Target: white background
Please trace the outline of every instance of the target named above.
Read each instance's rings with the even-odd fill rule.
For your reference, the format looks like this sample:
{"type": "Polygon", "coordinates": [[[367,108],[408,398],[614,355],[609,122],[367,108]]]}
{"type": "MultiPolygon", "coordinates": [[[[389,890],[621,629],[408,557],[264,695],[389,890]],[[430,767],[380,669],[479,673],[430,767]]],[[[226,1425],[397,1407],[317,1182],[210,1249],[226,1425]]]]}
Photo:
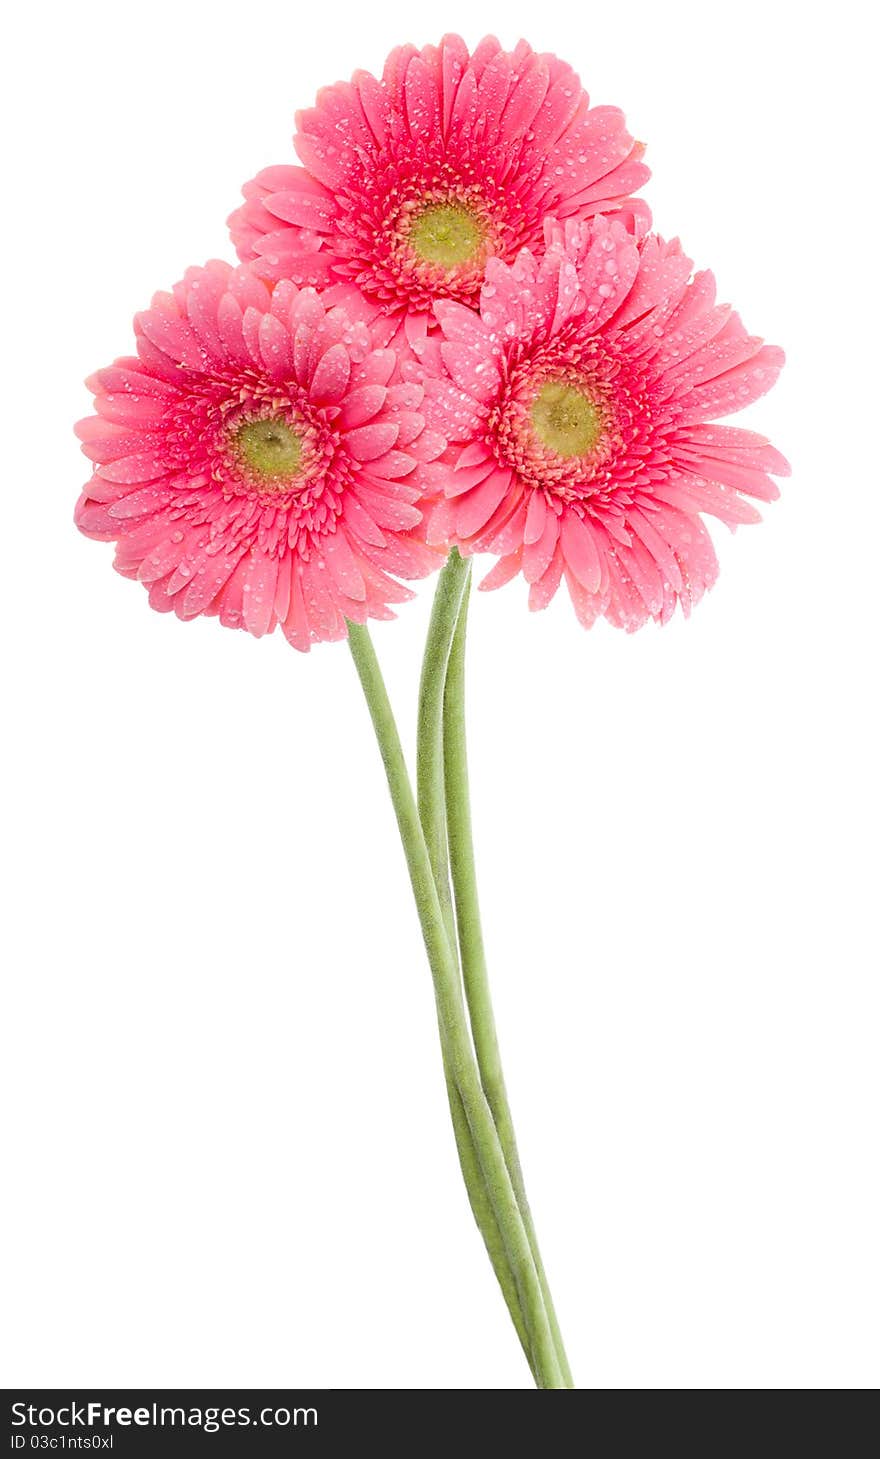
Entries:
{"type": "MultiPolygon", "coordinates": [[[[584,634],[562,596],[547,615],[529,616],[522,583],[475,601],[470,666],[471,756],[485,919],[504,1051],[534,1209],[579,1385],[622,1388],[874,1386],[878,1377],[876,742],[877,413],[876,134],[861,5],[675,2],[570,6],[460,0],[437,6],[291,3],[92,3],[18,8],[6,20],[3,319],[3,590],[6,790],[4,1112],[7,1124],[3,1381],[10,1384],[316,1385],[413,1388],[528,1387],[530,1381],[465,1203],[445,1109],[428,976],[379,764],[345,646],[324,646],[303,659],[284,644],[151,614],[141,589],[111,572],[111,548],[78,537],[70,517],[86,469],[69,427],[90,406],[81,377],[130,348],[129,318],[190,263],[229,254],[223,222],[243,181],[266,163],[289,160],[293,114],[324,83],[380,64],[393,43],[497,30],[508,46],[521,36],[574,62],[595,100],[622,105],[655,170],[648,194],[659,230],[678,234],[755,330],[789,351],[780,386],[742,422],[770,432],[796,469],[762,526],[717,532],[722,578],[691,621],[627,638],[604,625],[584,634]]],[[[374,636],[407,732],[431,592],[374,636]]]]}

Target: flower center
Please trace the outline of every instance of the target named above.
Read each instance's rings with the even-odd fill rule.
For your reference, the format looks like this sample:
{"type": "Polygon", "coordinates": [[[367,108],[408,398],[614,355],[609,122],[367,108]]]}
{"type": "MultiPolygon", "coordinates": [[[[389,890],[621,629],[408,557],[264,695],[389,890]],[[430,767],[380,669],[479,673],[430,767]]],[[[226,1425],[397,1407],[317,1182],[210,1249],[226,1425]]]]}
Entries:
{"type": "Polygon", "coordinates": [[[541,443],[561,457],[586,456],[597,443],[602,433],[603,417],[600,410],[588,394],[562,379],[552,379],[545,382],[534,399],[531,410],[531,423],[541,443]]]}
{"type": "Polygon", "coordinates": [[[300,471],[302,462],[302,440],[284,420],[270,417],[248,420],[238,427],[233,436],[235,449],[243,466],[262,480],[258,483],[261,489],[284,489],[300,471]]]}
{"type": "Polygon", "coordinates": [[[459,203],[448,202],[428,205],[413,220],[409,236],[410,242],[418,256],[426,262],[450,269],[474,260],[484,241],[484,230],[475,214],[467,207],[459,203]]]}

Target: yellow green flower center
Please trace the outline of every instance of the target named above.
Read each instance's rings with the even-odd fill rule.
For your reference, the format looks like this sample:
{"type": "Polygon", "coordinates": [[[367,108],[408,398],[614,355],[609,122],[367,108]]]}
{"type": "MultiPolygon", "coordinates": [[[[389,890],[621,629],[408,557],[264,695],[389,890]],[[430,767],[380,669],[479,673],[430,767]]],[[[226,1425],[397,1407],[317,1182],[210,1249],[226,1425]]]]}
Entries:
{"type": "Polygon", "coordinates": [[[250,472],[265,480],[267,487],[283,487],[300,471],[302,456],[302,443],[300,437],[285,421],[269,417],[245,421],[234,433],[234,445],[241,461],[250,472]]]}
{"type": "Polygon", "coordinates": [[[484,241],[484,230],[479,220],[469,208],[459,203],[440,203],[426,206],[413,220],[409,237],[412,246],[422,260],[449,269],[473,261],[484,241]]]}
{"type": "Polygon", "coordinates": [[[588,454],[597,443],[602,433],[603,415],[589,395],[562,379],[546,381],[536,396],[531,409],[531,423],[540,441],[551,450],[562,457],[582,456],[588,454]]]}

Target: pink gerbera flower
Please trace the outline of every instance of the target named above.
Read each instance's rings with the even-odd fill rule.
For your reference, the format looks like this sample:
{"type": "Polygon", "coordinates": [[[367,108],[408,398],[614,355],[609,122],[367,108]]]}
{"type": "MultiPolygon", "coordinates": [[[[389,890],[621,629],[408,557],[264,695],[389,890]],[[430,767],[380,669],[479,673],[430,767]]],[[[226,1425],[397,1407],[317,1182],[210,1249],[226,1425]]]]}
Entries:
{"type": "Polygon", "coordinates": [[[307,651],[311,642],[345,637],[347,620],[393,617],[388,605],[412,596],[396,579],[420,577],[439,565],[440,557],[423,542],[420,475],[424,464],[444,449],[445,440],[425,427],[420,385],[390,382],[397,363],[394,352],[376,346],[365,326],[289,282],[273,290],[246,270],[214,262],[189,271],[171,294],[157,293],[150,309],[136,317],[137,357],[122,359],[90,379],[97,411],[76,429],[96,469],[77,506],[76,522],[88,536],[117,542],[115,567],[147,585],[151,606],[186,619],[216,613],[222,624],[262,635],[279,624],[294,647],[307,651]]]}
{"type": "Polygon", "coordinates": [[[244,188],[246,202],[229,220],[238,254],[265,277],[334,288],[333,300],[384,318],[388,340],[403,322],[415,348],[430,322],[433,300],[448,297],[475,304],[489,257],[513,258],[522,246],[540,244],[544,218],[615,212],[643,232],[650,219],[646,205],[629,197],[649,175],[619,109],[591,106],[572,68],[553,56],[534,53],[524,41],[508,54],[493,37],[482,41],[471,56],[461,38],[449,35],[436,47],[396,49],[388,58],[381,82],[365,71],[320,92],[316,108],[298,114],[294,144],[304,167],[276,166],[262,172],[244,188]]]}
{"type": "Polygon", "coordinates": [[[699,513],[711,513],[731,526],[760,519],[748,496],[771,501],[779,492],[769,473],[788,474],[786,460],[760,435],[712,422],[762,396],[776,380],[784,353],[749,335],[730,306],[716,304],[714,279],[707,271],[695,275],[678,242],[649,236],[638,245],[618,222],[602,219],[547,226],[547,252],[539,263],[525,250],[512,266],[490,259],[478,314],[449,299],[434,304],[443,339],[431,339],[424,352],[431,423],[453,442],[445,499],[435,513],[429,539],[455,541],[463,552],[487,551],[500,559],[482,586],[495,588],[521,572],[530,585],[530,607],[544,608],[564,577],[578,617],[588,627],[603,613],[616,626],[634,630],[651,618],[665,623],[679,600],[686,614],[718,574],[716,556],[699,513]]]}

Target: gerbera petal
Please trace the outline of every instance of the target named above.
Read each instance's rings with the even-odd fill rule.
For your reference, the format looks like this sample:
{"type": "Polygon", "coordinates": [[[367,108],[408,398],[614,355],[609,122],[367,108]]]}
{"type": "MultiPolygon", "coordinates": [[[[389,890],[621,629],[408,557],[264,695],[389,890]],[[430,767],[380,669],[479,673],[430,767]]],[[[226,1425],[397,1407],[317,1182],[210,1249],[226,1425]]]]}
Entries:
{"type": "Polygon", "coordinates": [[[393,350],[382,348],[371,351],[360,364],[353,369],[351,380],[351,386],[353,390],[366,385],[388,385],[397,365],[397,357],[393,350]]]}
{"type": "Polygon", "coordinates": [[[340,341],[328,349],[320,358],[311,381],[311,398],[318,404],[335,404],[344,397],[351,373],[351,361],[349,353],[345,346],[340,341]]]}
{"type": "Polygon", "coordinates": [[[319,232],[325,231],[334,218],[335,210],[333,195],[317,187],[304,169],[301,175],[312,185],[308,190],[299,188],[272,193],[266,197],[265,204],[267,212],[280,221],[298,225],[302,228],[319,232]]]}
{"type": "Polygon", "coordinates": [[[344,517],[349,528],[363,541],[375,546],[386,546],[386,537],[373,518],[358,499],[354,491],[347,493],[344,506],[344,517]]]}
{"type": "Polygon", "coordinates": [[[483,402],[498,388],[499,376],[493,361],[477,348],[456,342],[444,341],[441,347],[442,359],[453,381],[463,389],[476,401],[483,402]]]}
{"type": "MultiPolygon", "coordinates": [[[[648,550],[667,579],[672,590],[677,593],[681,591],[682,581],[678,563],[670,546],[663,537],[662,533],[646,513],[637,509],[631,509],[626,519],[644,546],[648,550]]],[[[660,524],[662,525],[662,514],[655,514],[660,524]]]]}
{"type": "Polygon", "coordinates": [[[437,134],[440,124],[440,117],[436,84],[423,60],[416,55],[409,63],[406,69],[403,91],[403,96],[408,126],[413,137],[417,139],[437,134]]]}
{"type": "Polygon", "coordinates": [[[561,527],[561,544],[565,562],[574,575],[588,592],[594,593],[598,590],[601,578],[600,557],[594,533],[589,522],[570,511],[563,516],[561,527]]]}
{"type": "Polygon", "coordinates": [[[563,553],[558,544],[551,562],[541,577],[530,585],[528,600],[529,609],[533,612],[545,609],[557,592],[564,571],[565,561],[563,553]]]}
{"type": "Polygon", "coordinates": [[[360,387],[349,392],[346,396],[340,412],[339,424],[342,429],[350,429],[364,424],[374,418],[384,406],[388,393],[386,387],[378,385],[360,387]]]}
{"type": "Polygon", "coordinates": [[[481,591],[490,591],[499,588],[509,582],[521,571],[523,550],[521,546],[508,556],[499,558],[493,567],[480,582],[479,587],[481,591]]]}
{"type": "Polygon", "coordinates": [[[457,499],[455,515],[456,533],[464,538],[472,537],[484,527],[507,492],[508,478],[504,472],[496,470],[480,484],[463,497],[457,499]]]}
{"type": "Polygon", "coordinates": [[[357,601],[366,602],[366,587],[350,545],[344,532],[339,530],[326,536],[323,549],[323,556],[334,582],[347,597],[357,601]]]}
{"type": "Polygon", "coordinates": [[[444,490],[447,497],[451,499],[462,495],[485,481],[490,474],[497,469],[496,465],[491,459],[485,459],[478,465],[468,469],[457,469],[446,477],[444,484],[444,490]]]}
{"type": "Polygon", "coordinates": [[[293,350],[289,332],[277,318],[269,313],[263,315],[260,320],[257,338],[263,366],[271,379],[280,381],[291,376],[293,372],[293,350]]]}
{"type": "Polygon", "coordinates": [[[537,116],[547,94],[550,79],[548,67],[542,57],[533,54],[529,58],[508,96],[503,117],[503,126],[506,133],[514,135],[527,132],[537,116]]]}
{"type": "Polygon", "coordinates": [[[411,475],[415,468],[416,462],[415,456],[408,452],[393,450],[369,461],[369,476],[374,479],[378,477],[390,481],[397,481],[401,478],[411,475]]]}
{"type": "Polygon", "coordinates": [[[689,425],[676,432],[676,440],[685,442],[687,446],[702,454],[743,464],[777,475],[788,476],[792,469],[784,456],[770,444],[766,438],[754,432],[726,425],[700,423],[689,425]]]}
{"type": "Polygon", "coordinates": [[[524,545],[530,545],[541,540],[545,529],[547,510],[546,496],[542,490],[533,490],[530,494],[523,537],[524,545]]]}
{"type": "Polygon", "coordinates": [[[398,434],[398,426],[392,421],[385,421],[374,423],[346,432],[344,439],[347,448],[355,458],[363,462],[372,461],[383,455],[395,444],[398,434]]]}
{"type": "Polygon", "coordinates": [[[560,521],[552,512],[546,514],[544,530],[539,541],[525,545],[523,556],[523,575],[530,584],[541,578],[551,563],[560,534],[560,521]]]}
{"type": "Polygon", "coordinates": [[[136,315],[136,327],[147,340],[176,364],[183,364],[195,369],[201,369],[204,363],[204,358],[197,339],[192,329],[184,320],[161,308],[154,308],[136,315]]]}
{"type": "Polygon", "coordinates": [[[422,514],[418,508],[404,501],[389,495],[379,489],[362,482],[358,486],[357,494],[359,500],[376,524],[384,530],[401,531],[414,528],[421,522],[422,514]]]}
{"type": "Polygon", "coordinates": [[[690,424],[709,415],[723,415],[735,412],[754,402],[772,388],[784,363],[784,353],[779,348],[765,345],[744,363],[701,386],[693,388],[682,403],[681,424],[690,424]]]}

